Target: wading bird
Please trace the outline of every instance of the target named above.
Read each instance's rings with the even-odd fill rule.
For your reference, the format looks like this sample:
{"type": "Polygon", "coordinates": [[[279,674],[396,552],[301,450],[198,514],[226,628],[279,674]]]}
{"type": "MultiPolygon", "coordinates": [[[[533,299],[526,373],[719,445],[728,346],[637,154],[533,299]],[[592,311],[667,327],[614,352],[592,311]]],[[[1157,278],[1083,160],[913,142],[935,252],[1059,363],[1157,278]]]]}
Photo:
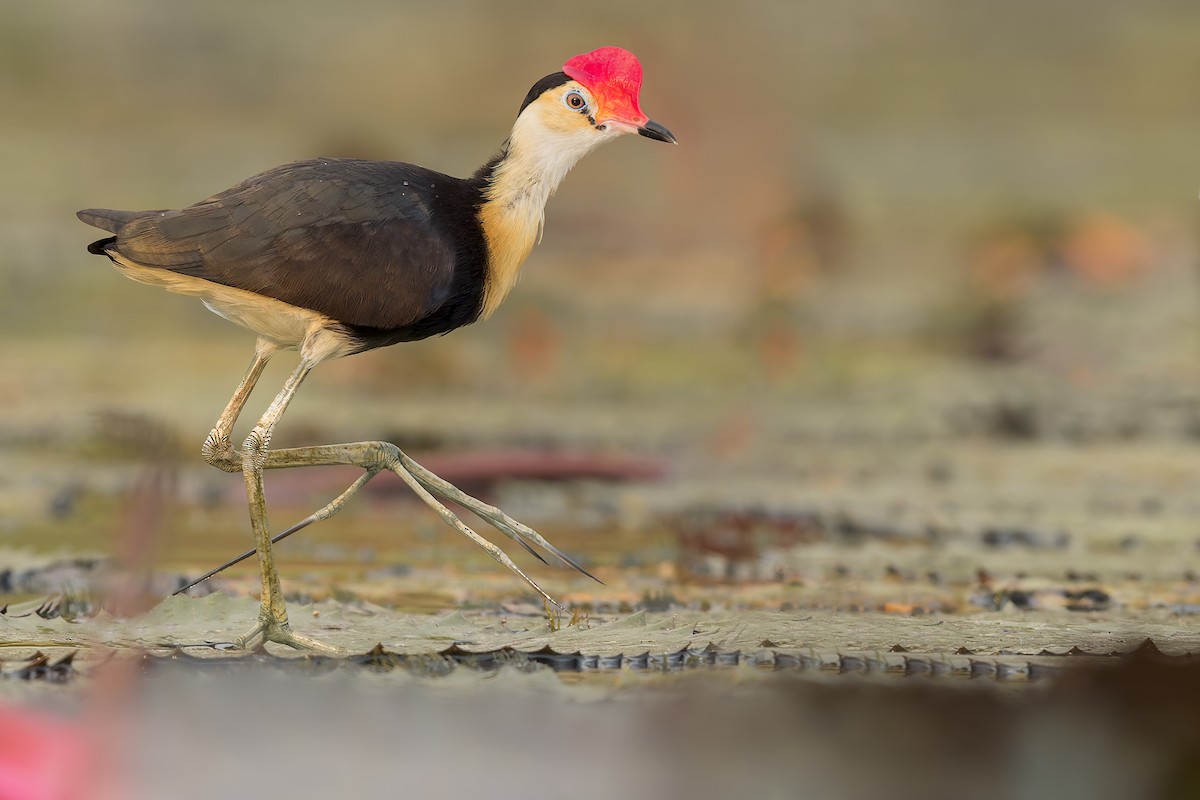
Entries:
{"type": "Polygon", "coordinates": [[[108,257],[125,277],[199,299],[213,312],[258,334],[253,361],[201,449],[206,462],[223,470],[243,473],[262,581],[261,607],[257,623],[233,644],[244,648],[265,641],[324,651],[333,648],[291,630],[271,547],[263,484],[263,469],[350,464],[365,471],[343,494],[293,528],[332,516],[373,477],[385,469],[394,472],[441,517],[554,603],[504,552],[465,525],[435,495],[465,507],[537,556],[536,545],[577,570],[582,568],[530,528],[448,484],[388,442],[364,442],[271,450],[269,444],[278,422],[307,374],[322,361],[445,333],[491,316],[515,284],[519,269],[540,236],[546,202],[568,171],[595,146],[629,132],[672,144],[676,138],[639,109],[642,68],[634,54],[616,47],[606,47],[575,57],[531,87],[502,150],[469,178],[457,178],[405,163],[326,158],[293,163],[264,172],[193,206],[177,210],[125,211],[92,208],[78,212],[79,219],[114,235],[90,244],[88,251],[108,257]],[[299,363],[239,449],[230,444],[234,425],[270,357],[279,349],[299,350],[299,363]]]}

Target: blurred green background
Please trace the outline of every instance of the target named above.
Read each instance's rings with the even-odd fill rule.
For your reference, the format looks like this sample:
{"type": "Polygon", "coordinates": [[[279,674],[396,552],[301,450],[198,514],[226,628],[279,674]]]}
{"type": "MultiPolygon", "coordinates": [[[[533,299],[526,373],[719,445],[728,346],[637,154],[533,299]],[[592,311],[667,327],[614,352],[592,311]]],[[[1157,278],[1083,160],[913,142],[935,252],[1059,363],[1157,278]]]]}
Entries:
{"type": "MultiPolygon", "coordinates": [[[[485,325],[323,366],[300,394],[275,443],[391,438],[422,448],[544,444],[666,458],[677,481],[670,493],[615,501],[636,528],[639,504],[683,504],[721,492],[756,502],[886,505],[918,492],[906,481],[840,494],[845,477],[877,465],[879,448],[918,441],[923,449],[1050,440],[1058,473],[1095,459],[1095,442],[1136,442],[1182,486],[1196,478],[1187,458],[1200,430],[1197,369],[1196,152],[1199,4],[1185,0],[826,2],[413,3],[378,0],[172,3],[47,1],[9,4],[0,23],[0,243],[0,515],[13,542],[51,544],[66,530],[84,538],[88,517],[73,528],[53,511],[72,498],[123,492],[132,473],[122,467],[152,434],[170,441],[188,468],[184,497],[224,491],[198,460],[199,446],[251,356],[252,338],[194,302],[124,280],[83,248],[100,234],[73,218],[79,207],[151,208],[187,205],[280,162],[321,155],[407,160],[465,176],[500,146],[528,86],[578,52],[613,43],[635,51],[645,66],[642,108],[678,135],[679,147],[625,139],[584,159],[548,206],[546,233],[507,304],[485,325]]],[[[277,385],[291,365],[282,357],[260,385],[277,385]]],[[[106,525],[117,512],[97,500],[106,525]]],[[[1000,480],[981,466],[977,481],[1000,480]]]]}

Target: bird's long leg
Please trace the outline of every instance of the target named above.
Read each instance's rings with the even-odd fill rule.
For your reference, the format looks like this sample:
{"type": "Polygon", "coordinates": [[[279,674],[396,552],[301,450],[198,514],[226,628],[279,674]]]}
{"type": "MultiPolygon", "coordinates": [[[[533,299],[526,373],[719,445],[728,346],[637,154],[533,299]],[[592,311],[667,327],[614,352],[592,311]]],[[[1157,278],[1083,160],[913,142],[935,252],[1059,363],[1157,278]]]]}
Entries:
{"type": "Polygon", "coordinates": [[[246,486],[251,525],[255,538],[262,580],[261,606],[258,620],[252,629],[234,642],[236,647],[249,647],[264,641],[272,641],[296,648],[336,653],[337,649],[291,631],[278,573],[274,565],[265,498],[262,473],[271,437],[280,418],[314,364],[303,356],[300,363],[246,439],[242,449],[242,470],[246,486]]]}
{"type": "Polygon", "coordinates": [[[230,444],[233,428],[252,391],[271,357],[278,348],[274,343],[260,338],[256,344],[254,358],[231,399],[202,446],[202,454],[206,462],[227,472],[240,472],[242,468],[242,459],[230,444]]]}

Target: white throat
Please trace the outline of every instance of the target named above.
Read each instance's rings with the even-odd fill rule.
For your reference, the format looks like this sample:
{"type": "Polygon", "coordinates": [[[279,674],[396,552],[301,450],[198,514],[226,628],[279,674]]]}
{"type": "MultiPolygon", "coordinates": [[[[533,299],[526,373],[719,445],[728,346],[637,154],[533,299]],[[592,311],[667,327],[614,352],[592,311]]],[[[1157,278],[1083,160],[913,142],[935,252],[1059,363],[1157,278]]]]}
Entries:
{"type": "Polygon", "coordinates": [[[517,120],[507,144],[506,155],[493,174],[480,215],[489,248],[491,260],[481,319],[491,315],[518,280],[520,267],[540,238],[546,203],[571,168],[586,154],[602,142],[620,134],[615,130],[600,131],[590,126],[565,127],[542,104],[534,103],[526,107],[517,120]]]}

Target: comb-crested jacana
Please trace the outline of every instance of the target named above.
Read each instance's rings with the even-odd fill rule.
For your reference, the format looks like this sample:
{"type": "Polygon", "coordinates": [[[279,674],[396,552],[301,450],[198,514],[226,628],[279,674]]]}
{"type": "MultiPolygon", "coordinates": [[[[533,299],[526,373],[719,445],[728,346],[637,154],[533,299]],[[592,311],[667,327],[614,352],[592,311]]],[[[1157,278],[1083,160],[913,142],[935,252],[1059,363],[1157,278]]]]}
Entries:
{"type": "Polygon", "coordinates": [[[533,553],[538,546],[577,570],[582,568],[530,528],[448,484],[387,442],[364,442],[271,450],[269,444],[275,427],[306,376],[321,361],[445,333],[490,316],[513,287],[520,268],[539,237],[547,199],[578,160],[597,145],[630,132],[673,144],[676,138],[639,109],[642,68],[634,54],[613,46],[578,55],[531,87],[502,150],[469,178],[457,178],[405,163],[326,158],[289,164],[264,172],[193,206],[177,210],[129,211],[91,209],[78,212],[79,219],[114,235],[92,243],[87,250],[107,257],[130,279],[201,299],[211,311],[258,334],[253,362],[201,448],[206,462],[229,472],[243,472],[262,580],[261,611],[254,627],[234,642],[243,648],[265,641],[321,650],[333,648],[291,631],[278,575],[273,562],[263,485],[263,469],[353,464],[365,471],[344,493],[294,528],[332,516],[369,480],[384,469],[398,474],[438,515],[531,585],[547,602],[555,602],[498,548],[461,522],[435,495],[464,506],[533,553]],[[231,445],[232,428],[269,359],[279,349],[299,350],[299,364],[239,449],[231,445]]]}

